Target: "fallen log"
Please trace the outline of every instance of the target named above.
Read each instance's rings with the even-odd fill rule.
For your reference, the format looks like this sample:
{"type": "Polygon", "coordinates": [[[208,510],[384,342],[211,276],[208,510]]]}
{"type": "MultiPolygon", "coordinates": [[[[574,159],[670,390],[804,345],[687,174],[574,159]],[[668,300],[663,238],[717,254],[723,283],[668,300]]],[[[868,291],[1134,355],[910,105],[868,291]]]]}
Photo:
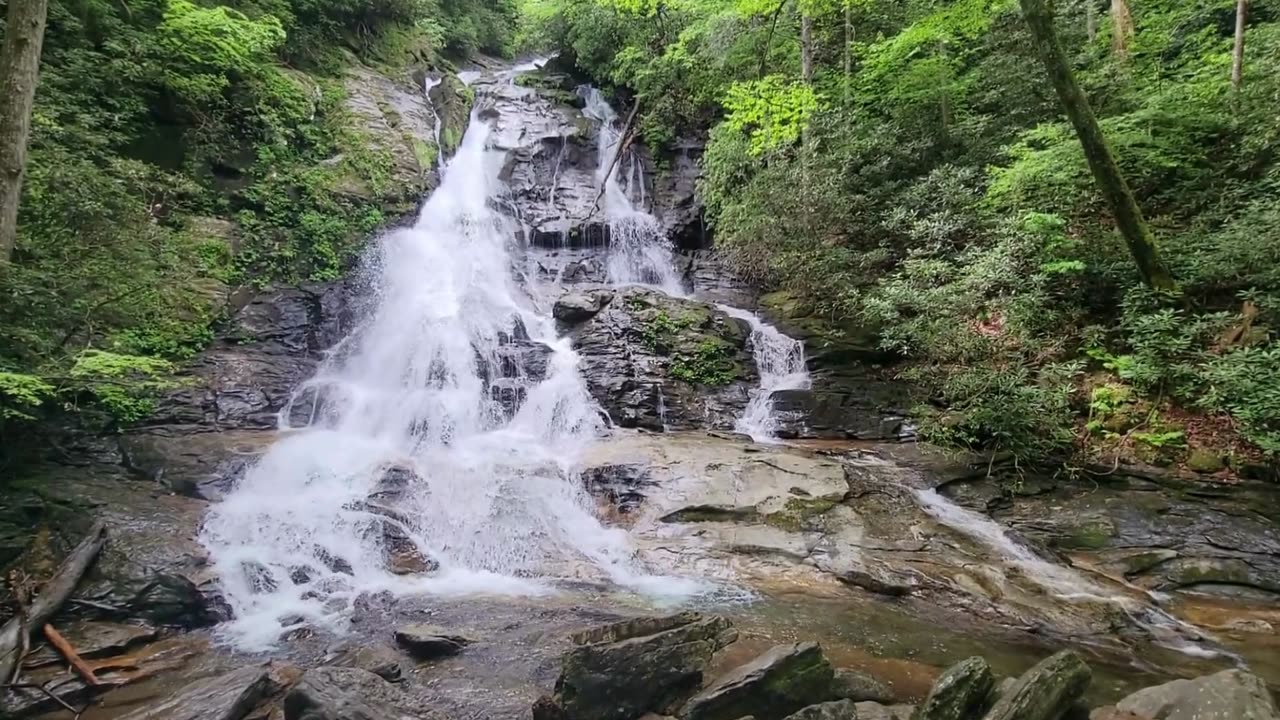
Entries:
{"type": "Polygon", "coordinates": [[[32,634],[47,624],[68,599],[105,545],[106,539],[106,524],[100,521],[95,523],[86,537],[73,549],[56,572],[31,601],[25,613],[19,613],[0,628],[0,678],[14,678],[32,634]]]}

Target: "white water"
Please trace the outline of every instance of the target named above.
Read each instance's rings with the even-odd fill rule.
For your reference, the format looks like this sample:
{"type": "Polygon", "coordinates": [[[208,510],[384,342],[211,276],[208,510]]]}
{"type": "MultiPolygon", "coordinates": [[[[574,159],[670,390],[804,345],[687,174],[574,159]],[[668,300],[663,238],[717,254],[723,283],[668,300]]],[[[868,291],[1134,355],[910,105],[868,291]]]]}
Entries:
{"type": "Polygon", "coordinates": [[[442,173],[445,169],[446,161],[441,141],[442,133],[442,120],[434,104],[430,98],[430,92],[443,82],[443,77],[434,79],[428,76],[424,80],[424,86],[423,90],[424,96],[427,100],[427,105],[430,109],[433,119],[433,130],[434,146],[436,150],[436,164],[442,173]]]}
{"type": "MultiPolygon", "coordinates": [[[[999,557],[1020,571],[1029,580],[1058,598],[1075,602],[1087,602],[1114,606],[1127,614],[1136,625],[1145,629],[1155,641],[1173,650],[1195,657],[1211,657],[1227,655],[1242,663],[1239,657],[1217,647],[1205,647],[1214,640],[1193,626],[1178,619],[1156,606],[1122,594],[1116,594],[1091,581],[1072,568],[1050,563],[1010,537],[1005,528],[985,515],[960,507],[932,489],[913,489],[914,494],[922,509],[941,523],[976,540],[996,552],[999,557]]],[[[1158,600],[1155,594],[1149,594],[1152,600],[1158,600]]]]}
{"type": "Polygon", "coordinates": [[[648,592],[679,595],[699,588],[689,581],[650,577],[633,567],[625,531],[601,527],[573,469],[576,457],[600,432],[598,412],[578,371],[578,357],[513,278],[508,247],[515,230],[490,209],[490,200],[500,195],[501,154],[485,149],[490,127],[475,115],[440,187],[425,204],[415,226],[385,234],[372,249],[369,264],[376,288],[375,309],[299,392],[296,401],[320,398],[305,427],[288,427],[293,407],[282,412],[284,435],[208,515],[200,539],[208,549],[236,619],[225,629],[244,648],[270,647],[286,625],[307,622],[340,630],[358,594],[385,589],[400,593],[527,593],[546,590],[535,578],[600,578],[648,592]],[[512,359],[510,339],[520,329],[552,348],[546,380],[530,381],[523,366],[505,381],[523,385],[527,398],[511,418],[494,398],[490,376],[512,359]],[[387,571],[388,549],[382,528],[386,521],[397,527],[421,554],[439,563],[441,569],[430,578],[397,576],[387,571]],[[366,500],[391,468],[408,480],[391,521],[371,510],[366,500]]]}
{"type": "MultiPolygon", "coordinates": [[[[683,284],[675,268],[673,249],[660,222],[641,207],[637,208],[617,178],[624,164],[611,167],[623,130],[618,124],[618,116],[599,90],[590,86],[582,86],[577,91],[586,103],[582,114],[599,123],[596,186],[603,189],[596,212],[605,218],[609,227],[609,243],[608,274],[610,282],[617,285],[640,284],[656,287],[673,296],[685,296],[683,284]]],[[[628,185],[644,187],[639,170],[634,170],[638,180],[628,185]]]]}
{"type": "Polygon", "coordinates": [[[808,389],[812,383],[807,367],[802,343],[785,335],[749,311],[721,304],[719,308],[729,315],[747,321],[752,329],[750,342],[760,377],[760,384],[752,393],[742,416],[736,422],[735,431],[749,435],[757,442],[771,442],[776,440],[777,422],[772,403],[773,393],[782,390],[808,389]]]}

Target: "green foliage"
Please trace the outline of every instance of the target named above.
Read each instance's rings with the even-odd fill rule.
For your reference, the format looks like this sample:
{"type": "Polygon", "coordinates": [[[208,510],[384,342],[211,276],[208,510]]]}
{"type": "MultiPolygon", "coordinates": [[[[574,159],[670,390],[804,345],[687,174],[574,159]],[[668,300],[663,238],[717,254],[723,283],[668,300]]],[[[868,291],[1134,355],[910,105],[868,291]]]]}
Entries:
{"type": "Polygon", "coordinates": [[[811,86],[799,83],[789,83],[780,75],[771,75],[761,80],[734,84],[728,90],[723,103],[726,111],[725,125],[732,131],[746,134],[750,140],[749,153],[756,156],[788,146],[799,140],[812,115],[818,108],[818,99],[811,86]]]}
{"type": "Polygon", "coordinates": [[[166,361],[155,357],[124,355],[92,349],[83,352],[76,358],[68,373],[73,389],[88,393],[119,423],[132,423],[144,418],[152,411],[154,396],[176,386],[169,378],[174,366],[166,361]]]}
{"type": "Polygon", "coordinates": [[[739,375],[735,370],[730,350],[722,343],[710,339],[700,343],[690,352],[677,352],[673,358],[670,369],[671,376],[691,384],[709,386],[722,386],[733,382],[739,375]]]}
{"type": "Polygon", "coordinates": [[[1243,348],[1212,359],[1208,362],[1203,375],[1205,389],[1198,401],[1201,406],[1211,410],[1228,413],[1241,423],[1243,435],[1268,453],[1280,453],[1280,385],[1276,381],[1280,368],[1280,349],[1273,345],[1267,348],[1243,348]]]}
{"type": "Polygon", "coordinates": [[[55,391],[54,387],[38,377],[21,373],[0,372],[0,424],[9,421],[28,421],[37,419],[33,414],[55,391]]]}

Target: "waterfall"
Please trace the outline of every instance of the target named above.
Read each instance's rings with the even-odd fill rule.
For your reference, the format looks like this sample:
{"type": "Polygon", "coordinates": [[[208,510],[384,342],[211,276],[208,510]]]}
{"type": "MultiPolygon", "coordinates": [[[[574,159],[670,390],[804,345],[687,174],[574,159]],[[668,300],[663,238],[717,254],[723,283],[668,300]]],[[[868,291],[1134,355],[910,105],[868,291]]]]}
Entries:
{"type": "MultiPolygon", "coordinates": [[[[577,90],[585,105],[583,114],[599,124],[597,147],[598,163],[596,174],[597,187],[603,188],[595,213],[603,215],[609,226],[608,276],[611,283],[620,285],[639,284],[654,286],[674,296],[685,296],[685,289],[675,266],[673,249],[659,221],[641,207],[637,208],[618,179],[623,170],[621,161],[614,168],[613,161],[623,137],[616,113],[598,89],[590,86],[582,86],[577,90]]],[[[642,178],[635,185],[644,186],[642,178]]]]}
{"type": "MultiPolygon", "coordinates": [[[[552,318],[540,311],[513,275],[510,249],[515,229],[490,207],[505,190],[498,178],[504,153],[487,149],[490,127],[477,110],[440,186],[424,205],[414,227],[389,231],[371,246],[365,262],[375,290],[370,314],[336,349],[280,416],[283,433],[226,498],[211,508],[200,534],[235,616],[225,631],[244,648],[266,648],[276,642],[285,626],[303,622],[340,629],[359,594],[384,590],[400,593],[538,592],[547,589],[537,578],[597,578],[651,592],[682,595],[699,588],[689,581],[650,577],[633,567],[626,532],[601,526],[574,468],[575,459],[601,432],[598,409],[590,398],[568,339],[557,337],[552,318]],[[437,571],[401,577],[388,569],[392,555],[407,552],[437,571]]],[[[481,97],[486,85],[473,77],[481,97]]]]}
{"type": "Polygon", "coordinates": [[[747,321],[752,330],[750,342],[760,377],[760,385],[752,391],[749,402],[742,416],[737,420],[735,431],[749,435],[757,442],[769,442],[776,439],[777,421],[771,398],[776,391],[810,388],[811,380],[805,360],[803,344],[799,341],[786,336],[753,313],[720,303],[719,308],[730,316],[747,321]]]}

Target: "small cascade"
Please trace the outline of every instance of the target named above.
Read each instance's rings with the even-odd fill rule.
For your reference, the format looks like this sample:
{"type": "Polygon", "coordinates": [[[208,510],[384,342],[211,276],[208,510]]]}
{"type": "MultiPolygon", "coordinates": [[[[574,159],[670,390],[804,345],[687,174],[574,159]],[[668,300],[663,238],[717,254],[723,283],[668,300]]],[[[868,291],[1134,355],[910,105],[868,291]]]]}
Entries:
{"type": "MultiPolygon", "coordinates": [[[[1174,617],[1157,606],[1127,595],[1117,594],[1093,582],[1073,568],[1057,565],[1045,560],[1010,536],[1004,527],[985,515],[960,507],[932,489],[915,489],[911,490],[921,508],[940,523],[994,550],[1000,558],[1020,571],[1024,577],[1054,596],[1067,601],[1110,605],[1124,612],[1136,625],[1147,631],[1156,642],[1168,648],[1190,656],[1201,657],[1228,656],[1241,663],[1240,658],[1215,644],[1214,639],[1195,627],[1174,617]]],[[[1147,600],[1158,601],[1158,595],[1147,593],[1147,600]]]]}
{"type": "Polygon", "coordinates": [[[442,119],[439,113],[430,97],[430,92],[443,82],[443,78],[434,78],[427,76],[424,80],[423,92],[433,118],[433,137],[436,150],[436,165],[442,176],[446,168],[447,163],[441,143],[442,133],[442,119]]]}
{"type": "Polygon", "coordinates": [[[811,385],[802,343],[785,335],[752,312],[722,304],[718,308],[731,316],[746,321],[752,329],[750,342],[760,377],[760,384],[751,394],[750,400],[743,414],[737,421],[735,430],[751,436],[756,442],[771,442],[776,440],[777,419],[773,410],[772,397],[776,391],[806,389],[811,385]]]}
{"type": "MultiPolygon", "coordinates": [[[[673,248],[658,220],[641,207],[634,205],[631,196],[617,179],[622,170],[622,162],[614,166],[613,161],[622,138],[617,115],[598,88],[582,85],[577,91],[585,103],[583,114],[599,123],[598,144],[597,188],[603,188],[594,214],[604,216],[609,228],[609,244],[608,273],[610,282],[617,285],[638,284],[654,286],[674,296],[684,296],[686,291],[675,267],[673,248]]],[[[630,185],[643,187],[643,177],[637,168],[638,180],[630,185]]]]}

